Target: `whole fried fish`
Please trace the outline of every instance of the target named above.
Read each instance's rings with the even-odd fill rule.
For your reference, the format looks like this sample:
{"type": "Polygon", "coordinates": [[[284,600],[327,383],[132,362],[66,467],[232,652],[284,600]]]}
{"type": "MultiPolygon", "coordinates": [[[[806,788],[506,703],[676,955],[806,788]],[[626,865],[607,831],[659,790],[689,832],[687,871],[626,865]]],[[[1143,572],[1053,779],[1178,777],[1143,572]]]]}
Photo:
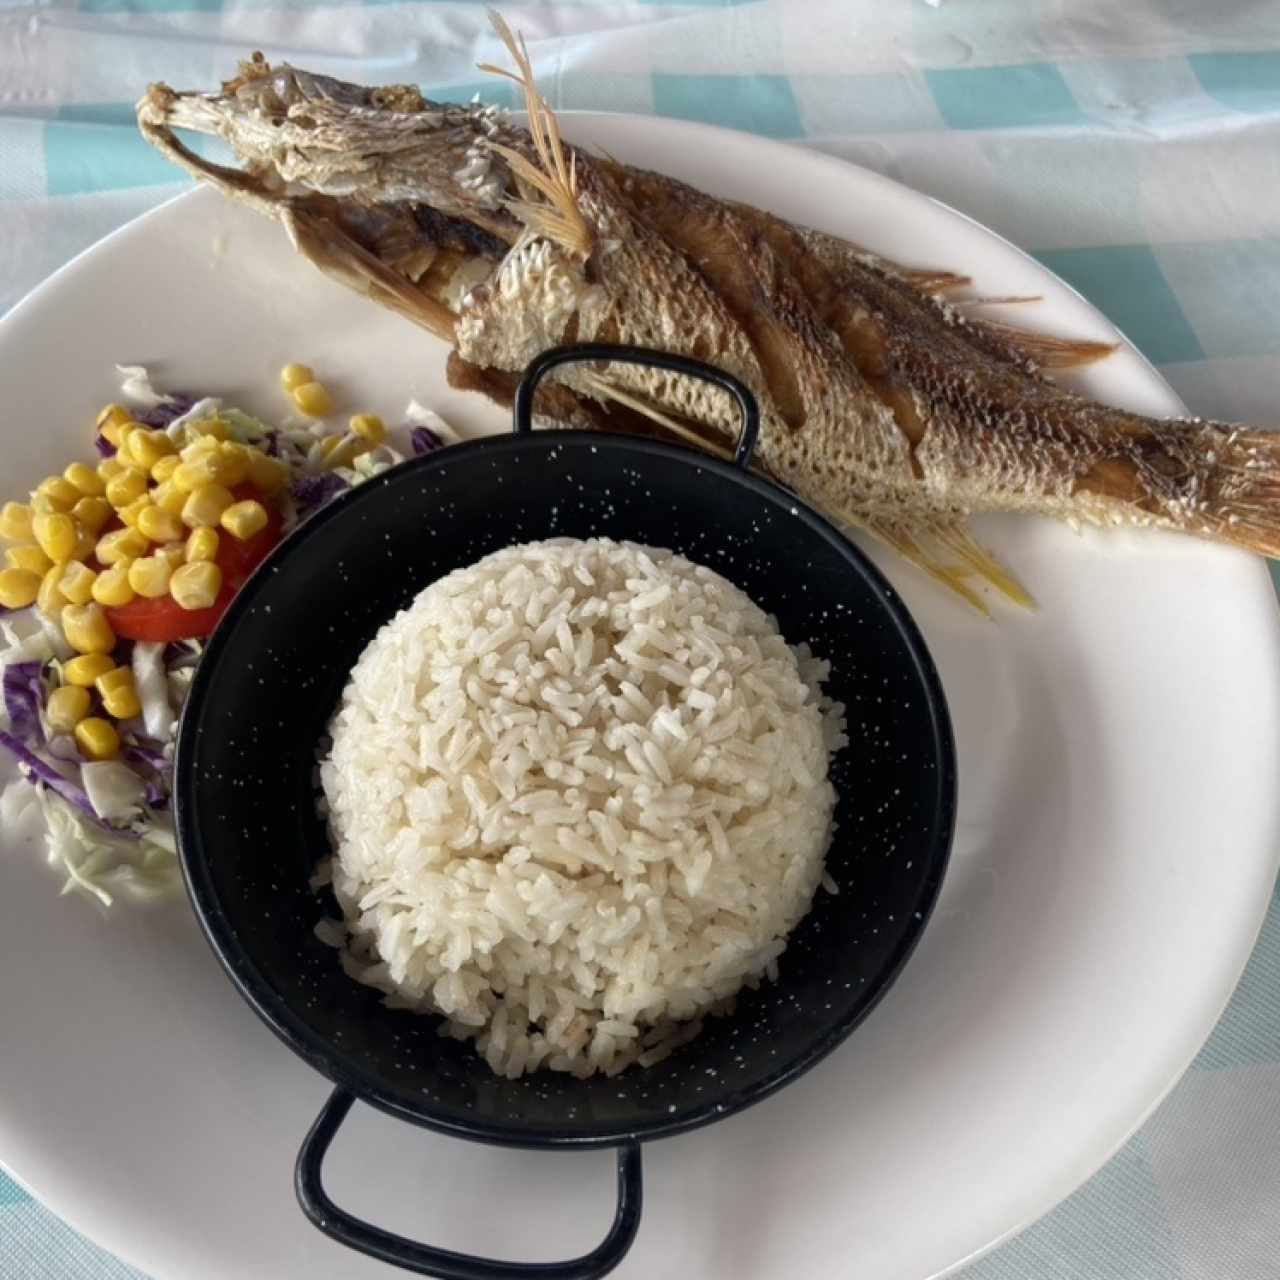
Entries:
{"type": "MultiPolygon", "coordinates": [[[[576,341],[631,343],[694,356],[729,370],[753,389],[763,412],[758,465],[827,514],[879,537],[980,607],[975,574],[1024,604],[1030,600],[1015,578],[976,543],[965,526],[971,512],[1041,512],[1079,522],[1154,526],[1222,540],[1268,555],[1280,555],[1280,436],[1216,422],[1151,419],[1093,402],[1057,386],[1045,371],[1105,356],[1108,345],[1047,338],[967,316],[941,296],[967,280],[947,272],[908,270],[848,242],[565,144],[553,113],[537,90],[524,43],[494,16],[518,69],[507,74],[525,91],[527,127],[491,106],[434,104],[412,86],[365,88],[253,57],[216,93],[180,92],[154,84],[137,107],[142,134],[188,172],[283,223],[297,249],[331,276],[408,317],[451,343],[449,381],[509,402],[521,370],[549,346],[576,341]],[[230,142],[243,169],[214,165],[182,145],[175,129],[218,135],[230,142]]],[[[678,374],[612,364],[563,370],[539,392],[538,411],[562,425],[663,433],[727,454],[738,424],[727,397],[678,374]]]]}

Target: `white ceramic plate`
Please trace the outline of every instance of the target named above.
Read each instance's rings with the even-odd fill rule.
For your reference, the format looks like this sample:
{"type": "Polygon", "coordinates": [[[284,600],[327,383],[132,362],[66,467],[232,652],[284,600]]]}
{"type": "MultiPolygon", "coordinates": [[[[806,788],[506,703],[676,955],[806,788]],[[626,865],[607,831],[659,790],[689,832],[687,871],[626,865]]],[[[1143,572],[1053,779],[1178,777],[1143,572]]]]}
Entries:
{"type": "MultiPolygon", "coordinates": [[[[1038,593],[1041,612],[982,622],[892,557],[873,552],[912,606],[936,657],[955,718],[961,770],[958,842],[937,912],[900,982],[850,1042],[792,1088],[725,1124],[646,1148],[644,1224],[620,1275],[754,1278],[808,1276],[917,1280],[943,1272],[1049,1209],[1103,1163],[1172,1085],[1214,1024],[1251,949],[1276,871],[1280,651],[1272,589],[1260,560],[1169,535],[1072,533],[1053,523],[990,519],[980,531],[1038,593]]],[[[305,1222],[292,1197],[291,1161],[328,1087],[269,1034],[226,982],[185,907],[101,916],[87,901],[63,897],[33,849],[9,847],[0,862],[0,1017],[3,1023],[0,1159],[46,1203],[96,1240],[162,1280],[354,1280],[390,1271],[329,1241],[305,1222]]],[[[312,361],[348,403],[395,418],[412,394],[471,432],[503,429],[502,413],[445,388],[441,345],[326,281],[291,252],[277,227],[203,192],[181,198],[114,235],[54,277],[0,324],[7,497],[87,448],[93,409],[114,396],[113,361],[147,362],[170,387],[224,393],[269,417],[284,409],[274,379],[287,359],[312,361]]],[[[853,238],[899,259],[966,270],[992,295],[1045,295],[1024,317],[1055,331],[1110,339],[1115,331],[1081,299],[1009,245],[960,215],[878,176],[802,150],[690,124],[581,115],[568,121],[574,139],[853,238]]],[[[349,1209],[434,1244],[527,1261],[571,1256],[597,1243],[612,1210],[612,1155],[502,1152],[412,1129],[359,1106],[330,1156],[331,1191],[349,1209]]],[[[1123,350],[1080,380],[1089,393],[1150,412],[1177,412],[1174,395],[1137,354],[1123,350]]]]}

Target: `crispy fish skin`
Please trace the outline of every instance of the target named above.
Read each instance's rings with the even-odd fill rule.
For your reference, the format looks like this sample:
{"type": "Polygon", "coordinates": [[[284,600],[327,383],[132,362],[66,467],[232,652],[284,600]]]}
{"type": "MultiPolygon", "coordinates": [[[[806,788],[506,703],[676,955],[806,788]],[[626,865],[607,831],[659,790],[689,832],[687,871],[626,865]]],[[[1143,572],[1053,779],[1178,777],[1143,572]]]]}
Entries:
{"type": "MultiPolygon", "coordinates": [[[[769,473],[833,517],[872,532],[982,608],[971,582],[976,574],[1025,604],[1023,588],[966,533],[966,518],[983,510],[1043,513],[1080,523],[1153,526],[1221,540],[1269,555],[1280,555],[1280,437],[1208,420],[1154,420],[1093,402],[1059,387],[1044,371],[1105,356],[1107,345],[1050,338],[975,319],[940,296],[965,278],[899,267],[851,243],[564,144],[554,116],[536,90],[524,45],[497,20],[526,96],[528,130],[490,107],[433,104],[410,86],[367,89],[254,58],[216,94],[179,93],[154,85],[137,107],[142,133],[178,164],[283,223],[299,250],[334,277],[414,320],[451,343],[450,380],[504,399],[532,356],[559,342],[631,342],[710,360],[740,377],[759,397],[763,424],[757,460],[769,473]],[[215,166],[183,147],[174,129],[219,134],[232,145],[243,169],[215,166]]],[[[667,372],[621,365],[563,370],[538,407],[567,426],[603,425],[673,435],[722,453],[730,447],[736,418],[719,391],[667,372]]]]}

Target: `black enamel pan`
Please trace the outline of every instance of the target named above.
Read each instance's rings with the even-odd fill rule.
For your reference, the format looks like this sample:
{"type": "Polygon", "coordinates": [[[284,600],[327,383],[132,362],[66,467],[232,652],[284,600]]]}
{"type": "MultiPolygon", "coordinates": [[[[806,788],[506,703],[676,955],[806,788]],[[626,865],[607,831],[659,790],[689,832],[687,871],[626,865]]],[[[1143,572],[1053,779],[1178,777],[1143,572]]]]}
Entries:
{"type": "Polygon", "coordinates": [[[338,497],[286,540],[240,592],[213,636],[193,683],[179,733],[175,799],[183,869],[200,922],[226,972],[250,1005],[289,1047],[336,1086],[297,1158],[296,1189],[314,1224],[353,1248],[421,1273],[464,1280],[542,1277],[587,1280],[615,1267],[635,1237],[641,1213],[641,1143],[727,1119],[791,1082],[841,1043],[884,995],[917,943],[943,877],[953,829],[957,770],[943,690],[920,634],[893,588],[851,542],[795,496],[749,468],[759,423],[754,398],[736,379],[698,362],[632,348],[576,347],[547,352],[528,368],[516,399],[514,433],[458,445],[408,462],[338,497]],[[780,980],[743,995],[731,1017],[709,1019],[698,1037],[655,1067],[584,1080],[553,1072],[503,1080],[465,1043],[437,1036],[435,1020],[385,1008],[376,992],[349,979],[312,930],[336,905],[307,882],[328,844],[313,783],[317,747],[354,662],[380,626],[435,579],[504,546],[554,536],[604,536],[672,548],[721,572],[777,617],[783,634],[832,662],[827,692],[847,705],[851,743],[835,760],[838,830],[827,865],[843,892],[819,895],[782,956],[780,980]],[[603,1243],[589,1254],[562,1264],[526,1264],[465,1256],[394,1235],[338,1209],[320,1183],[324,1153],[355,1099],[441,1133],[501,1146],[617,1149],[618,1210],[603,1243]],[[734,462],[648,439],[586,432],[531,432],[532,393],[539,379],[558,364],[589,359],[649,363],[713,382],[738,399],[744,426],[734,462]]]}

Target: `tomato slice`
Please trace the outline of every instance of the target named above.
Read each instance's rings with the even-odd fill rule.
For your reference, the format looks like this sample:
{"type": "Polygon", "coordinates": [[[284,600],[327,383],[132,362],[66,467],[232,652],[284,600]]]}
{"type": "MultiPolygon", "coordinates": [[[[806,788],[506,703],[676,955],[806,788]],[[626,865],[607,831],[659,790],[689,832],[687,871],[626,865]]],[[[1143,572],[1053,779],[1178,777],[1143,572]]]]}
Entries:
{"type": "MultiPolygon", "coordinates": [[[[213,604],[206,609],[190,610],[182,608],[169,594],[151,599],[137,597],[127,605],[107,608],[105,614],[117,636],[141,641],[166,643],[184,639],[205,637],[210,634],[240,588],[281,538],[282,514],[273,504],[265,503],[269,518],[264,528],[250,538],[242,540],[220,531],[219,549],[215,559],[223,574],[223,586],[213,604]]],[[[240,486],[232,491],[237,500],[253,498],[262,502],[262,496],[250,486],[240,486]]]]}

